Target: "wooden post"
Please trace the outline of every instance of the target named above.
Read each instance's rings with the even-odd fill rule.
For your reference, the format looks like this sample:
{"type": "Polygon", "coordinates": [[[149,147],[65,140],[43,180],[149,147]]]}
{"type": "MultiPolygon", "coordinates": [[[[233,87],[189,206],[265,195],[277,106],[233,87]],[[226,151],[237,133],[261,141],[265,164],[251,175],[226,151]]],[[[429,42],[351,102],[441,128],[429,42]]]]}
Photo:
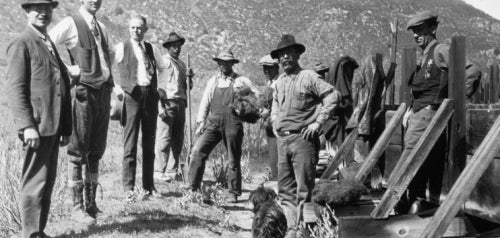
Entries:
{"type": "Polygon", "coordinates": [[[349,134],[342,144],[332,160],[332,161],[325,171],[323,173],[320,179],[329,179],[327,180],[333,179],[333,175],[336,170],[340,164],[345,155],[354,149],[354,144],[358,136],[358,132],[357,128],[354,128],[349,134]]]}
{"type": "Polygon", "coordinates": [[[451,189],[450,192],[433,217],[425,229],[421,237],[428,238],[441,237],[454,217],[470,194],[480,178],[491,163],[495,156],[500,150],[500,146],[498,146],[498,141],[500,141],[500,117],[497,117],[496,121],[475,153],[469,163],[465,168],[451,189]]]}
{"type": "Polygon", "coordinates": [[[389,186],[382,198],[380,203],[371,214],[371,218],[380,219],[387,218],[390,212],[394,207],[424,162],[436,142],[446,127],[453,113],[453,101],[449,99],[445,99],[432,119],[430,123],[407,158],[400,158],[395,170],[391,174],[389,186]]]}
{"type": "Polygon", "coordinates": [[[415,71],[416,67],[416,52],[415,48],[406,48],[403,50],[402,59],[401,80],[400,99],[400,103],[405,103],[408,105],[412,104],[411,103],[410,91],[408,86],[408,82],[411,76],[415,71]]]}
{"type": "MultiPolygon", "coordinates": [[[[449,132],[450,130],[449,149],[447,159],[445,163],[445,170],[444,172],[442,193],[444,196],[455,182],[465,165],[466,157],[466,127],[465,104],[465,63],[466,59],[465,44],[466,44],[464,36],[456,36],[452,38],[449,56],[449,87],[448,96],[454,100],[454,114],[450,122],[449,132]]],[[[439,200],[439,197],[435,198],[439,200]]]]}
{"type": "Polygon", "coordinates": [[[497,102],[499,97],[498,93],[499,87],[499,69],[497,64],[494,64],[490,65],[490,89],[489,87],[490,93],[489,98],[491,103],[493,104],[497,102]]]}
{"type": "Polygon", "coordinates": [[[406,104],[402,103],[395,114],[391,119],[391,120],[375,144],[373,148],[370,152],[366,160],[356,175],[355,179],[363,183],[372,170],[375,166],[377,162],[380,157],[384,152],[387,147],[392,136],[396,130],[401,127],[401,123],[406,109],[406,104]]]}

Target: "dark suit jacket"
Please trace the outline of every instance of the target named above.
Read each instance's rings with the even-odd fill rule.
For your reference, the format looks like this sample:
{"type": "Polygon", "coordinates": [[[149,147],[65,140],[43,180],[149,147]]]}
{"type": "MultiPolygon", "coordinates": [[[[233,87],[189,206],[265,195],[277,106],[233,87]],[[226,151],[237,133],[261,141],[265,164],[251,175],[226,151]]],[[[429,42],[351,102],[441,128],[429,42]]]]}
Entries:
{"type": "Polygon", "coordinates": [[[7,49],[8,66],[7,71],[7,85],[8,105],[14,117],[14,121],[15,129],[21,133],[26,128],[30,126],[35,126],[41,136],[52,136],[59,133],[64,136],[71,136],[71,105],[69,87],[69,76],[67,70],[56,51],[56,58],[52,55],[42,40],[32,27],[27,27],[24,31],[15,38],[9,45],[7,49]]]}

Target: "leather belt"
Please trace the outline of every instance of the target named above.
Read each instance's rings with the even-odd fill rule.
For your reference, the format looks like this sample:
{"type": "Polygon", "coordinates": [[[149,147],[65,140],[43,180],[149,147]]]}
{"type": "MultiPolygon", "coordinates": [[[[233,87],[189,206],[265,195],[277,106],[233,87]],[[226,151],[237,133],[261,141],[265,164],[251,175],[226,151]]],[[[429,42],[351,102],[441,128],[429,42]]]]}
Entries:
{"type": "Polygon", "coordinates": [[[278,133],[279,136],[288,136],[294,134],[300,134],[301,132],[301,130],[280,130],[278,133]]]}

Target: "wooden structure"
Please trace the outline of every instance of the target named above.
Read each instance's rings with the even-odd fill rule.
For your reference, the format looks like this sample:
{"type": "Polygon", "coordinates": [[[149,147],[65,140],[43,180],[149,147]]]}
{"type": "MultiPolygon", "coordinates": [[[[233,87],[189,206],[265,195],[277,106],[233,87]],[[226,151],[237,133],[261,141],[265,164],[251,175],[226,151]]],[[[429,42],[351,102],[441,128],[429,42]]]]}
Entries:
{"type": "MultiPolygon", "coordinates": [[[[449,73],[449,99],[444,101],[426,131],[408,158],[398,161],[395,166],[386,165],[386,170],[393,171],[388,179],[387,189],[379,202],[376,198],[370,202],[365,200],[344,209],[338,210],[340,237],[452,237],[477,234],[466,216],[454,217],[461,211],[494,222],[500,223],[500,160],[493,159],[500,156],[500,148],[497,144],[500,139],[500,105],[465,105],[464,89],[465,71],[465,36],[453,37],[450,50],[449,73]],[[443,194],[447,196],[433,217],[424,218],[413,215],[404,215],[390,216],[396,203],[418,170],[440,134],[447,126],[449,133],[449,151],[445,166],[443,194]],[[467,154],[473,154],[467,162],[467,154]]],[[[377,162],[384,150],[387,156],[386,162],[399,153],[402,147],[401,136],[398,125],[401,121],[404,103],[409,103],[407,83],[402,81],[399,98],[400,106],[392,116],[384,131],[354,178],[362,182],[377,162]]],[[[484,82],[473,102],[479,103],[497,103],[499,96],[499,66],[491,66],[489,80],[484,82]]],[[[408,79],[412,72],[415,64],[415,49],[403,50],[402,79],[408,79]]],[[[339,163],[330,165],[330,175],[336,170],[339,163]]],[[[342,158],[342,153],[336,155],[342,158]]],[[[430,211],[429,216],[435,211],[430,211]]],[[[326,175],[326,179],[332,178],[326,175]]]]}

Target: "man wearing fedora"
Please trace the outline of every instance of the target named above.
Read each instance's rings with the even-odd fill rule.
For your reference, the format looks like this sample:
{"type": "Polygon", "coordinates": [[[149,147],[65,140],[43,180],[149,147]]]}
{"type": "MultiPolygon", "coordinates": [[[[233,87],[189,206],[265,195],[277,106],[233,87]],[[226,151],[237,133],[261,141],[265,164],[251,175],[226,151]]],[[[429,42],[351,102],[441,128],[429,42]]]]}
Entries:
{"type": "Polygon", "coordinates": [[[227,180],[230,196],[236,203],[237,197],[241,195],[241,169],[240,162],[242,149],[243,131],[242,121],[230,106],[233,102],[235,97],[234,92],[239,89],[247,87],[254,93],[258,95],[258,90],[248,78],[240,75],[233,71],[233,65],[240,61],[234,57],[231,49],[225,49],[217,56],[212,59],[217,62],[220,71],[208,81],[200,103],[196,121],[197,125],[196,134],[200,134],[191,152],[191,161],[189,166],[188,179],[188,187],[193,191],[199,190],[203,177],[205,167],[205,163],[214,147],[222,140],[228,152],[228,175],[227,180]]]}
{"type": "Polygon", "coordinates": [[[58,2],[50,0],[24,0],[20,6],[27,12],[28,24],[24,31],[13,39],[7,48],[7,54],[8,62],[6,78],[7,82],[8,106],[14,118],[14,127],[23,144],[23,168],[21,179],[20,198],[22,237],[47,237],[43,230],[47,223],[51,200],[51,195],[56,177],[59,147],[68,144],[71,133],[71,107],[68,72],[47,32],[47,28],[52,19],[53,8],[57,7],[58,2]]]}
{"type": "Polygon", "coordinates": [[[278,195],[287,220],[288,229],[286,237],[296,237],[298,225],[298,205],[310,199],[314,188],[315,168],[318,158],[320,129],[327,119],[330,113],[336,106],[340,98],[340,94],[333,86],[322,80],[318,74],[311,70],[302,69],[298,63],[300,56],[305,50],[305,46],[296,42],[294,36],[285,34],[279,42],[275,50],[271,51],[272,58],[278,59],[284,71],[278,78],[274,84],[274,90],[271,117],[274,132],[277,138],[278,150],[278,195]]]}
{"type": "Polygon", "coordinates": [[[270,55],[265,55],[258,61],[258,65],[262,66],[263,72],[268,81],[267,86],[264,93],[263,92],[265,98],[263,102],[264,106],[263,112],[261,115],[264,121],[263,126],[267,137],[268,147],[269,161],[268,161],[271,171],[270,180],[276,180],[278,175],[278,169],[277,165],[278,159],[277,145],[276,138],[274,134],[272,129],[272,125],[270,115],[272,103],[273,87],[275,82],[279,75],[279,63],[277,59],[273,59],[270,55]]]}
{"type": "MultiPolygon", "coordinates": [[[[179,159],[183,147],[184,137],[186,103],[187,101],[187,79],[192,80],[187,74],[193,74],[190,68],[188,73],[185,63],[180,59],[180,55],[182,47],[186,39],[175,32],[170,32],[167,39],[162,45],[167,49],[167,53],[163,58],[165,68],[161,73],[159,79],[159,88],[164,90],[165,92],[158,107],[160,118],[157,123],[156,148],[155,173],[155,178],[164,181],[175,179],[178,173],[179,159]],[[169,157],[171,151],[173,158],[169,157]]],[[[192,88],[192,82],[190,84],[192,88]]]]}
{"type": "Polygon", "coordinates": [[[72,191],[73,197],[73,208],[71,218],[75,221],[83,224],[90,225],[96,222],[96,217],[99,210],[96,204],[96,194],[98,183],[99,161],[105,152],[109,121],[111,92],[114,84],[111,72],[111,65],[113,61],[110,39],[105,26],[96,19],[96,13],[100,9],[102,0],[81,0],[81,6],[76,13],[61,20],[49,33],[56,45],[63,45],[69,50],[70,60],[68,69],[72,77],[73,95],[72,106],[73,130],[67,152],[70,156],[68,185],[72,191]]]}
{"type": "Polygon", "coordinates": [[[157,90],[158,80],[158,70],[161,70],[162,63],[161,54],[158,48],[152,44],[144,40],[144,36],[148,29],[146,18],[137,14],[131,16],[128,23],[130,36],[130,40],[117,44],[115,48],[115,60],[117,64],[119,76],[116,81],[115,92],[119,98],[123,98],[123,106],[121,123],[123,127],[123,140],[124,146],[122,168],[122,183],[126,198],[130,200],[133,196],[133,192],[135,187],[135,176],[137,164],[137,148],[139,129],[142,131],[142,188],[147,191],[146,198],[156,193],[153,176],[154,172],[155,146],[155,140],[158,111],[158,102],[159,98],[157,90]]]}
{"type": "MultiPolygon", "coordinates": [[[[401,158],[406,159],[429,124],[441,103],[448,95],[448,65],[449,45],[437,42],[436,35],[438,24],[438,16],[430,11],[423,11],[415,14],[408,23],[407,29],[412,31],[415,42],[421,50],[421,54],[414,72],[408,83],[411,90],[412,105],[405,116],[408,120],[404,141],[404,148],[401,158]]],[[[446,136],[443,132],[409,186],[407,196],[403,196],[398,207],[399,212],[417,213],[430,207],[428,200],[439,202],[446,151],[446,136]],[[426,198],[427,183],[429,186],[430,198],[426,198]]],[[[477,88],[481,77],[481,73],[476,66],[467,61],[465,70],[466,76],[466,99],[470,99],[477,88]]]]}

